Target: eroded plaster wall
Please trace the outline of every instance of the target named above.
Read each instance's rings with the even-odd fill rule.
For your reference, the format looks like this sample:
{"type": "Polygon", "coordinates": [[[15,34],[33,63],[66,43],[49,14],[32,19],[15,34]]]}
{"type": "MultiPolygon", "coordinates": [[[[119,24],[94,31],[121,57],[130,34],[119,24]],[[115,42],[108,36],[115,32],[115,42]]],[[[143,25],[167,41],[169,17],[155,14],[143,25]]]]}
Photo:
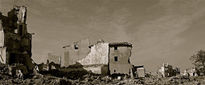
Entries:
{"type": "Polygon", "coordinates": [[[6,64],[6,47],[1,47],[0,50],[0,63],[6,64]]]}
{"type": "Polygon", "coordinates": [[[6,64],[6,47],[4,47],[4,31],[3,30],[2,21],[0,19],[0,63],[6,64]]]}
{"type": "Polygon", "coordinates": [[[77,61],[82,59],[86,57],[90,51],[89,44],[89,40],[87,39],[82,40],[77,42],[74,42],[73,44],[68,47],[64,48],[65,49],[64,54],[64,61],[63,59],[64,63],[64,66],[68,66],[71,65],[76,64],[77,61]]]}
{"type": "Polygon", "coordinates": [[[60,64],[61,62],[60,58],[61,60],[61,56],[58,56],[51,53],[48,53],[48,58],[49,62],[54,62],[56,64],[60,64]]]}
{"type": "Polygon", "coordinates": [[[61,66],[69,66],[69,59],[70,61],[69,54],[69,49],[70,48],[66,47],[64,49],[64,55],[62,59],[61,57],[62,61],[61,59],[62,62],[61,66]]]}
{"type": "Polygon", "coordinates": [[[122,74],[131,74],[132,70],[131,72],[132,68],[132,63],[131,65],[129,58],[130,60],[131,54],[131,49],[132,49],[131,47],[123,46],[117,46],[116,50],[115,47],[110,47],[109,52],[110,50],[109,59],[109,66],[110,74],[116,74],[114,73],[119,74],[117,73],[122,74]],[[117,59],[114,58],[117,57],[117,59]]]}
{"type": "Polygon", "coordinates": [[[78,62],[84,66],[83,68],[96,74],[98,74],[107,75],[108,73],[108,61],[109,47],[108,43],[100,42],[102,43],[97,43],[91,47],[90,52],[86,57],[78,61],[76,62],[78,62]]]}
{"type": "Polygon", "coordinates": [[[0,22],[0,47],[3,47],[4,45],[4,33],[2,23],[1,19],[0,22]]]}
{"type": "Polygon", "coordinates": [[[87,65],[98,64],[108,64],[108,58],[109,48],[108,43],[98,43],[92,46],[89,54],[84,58],[78,61],[76,61],[83,65],[87,65]]]}

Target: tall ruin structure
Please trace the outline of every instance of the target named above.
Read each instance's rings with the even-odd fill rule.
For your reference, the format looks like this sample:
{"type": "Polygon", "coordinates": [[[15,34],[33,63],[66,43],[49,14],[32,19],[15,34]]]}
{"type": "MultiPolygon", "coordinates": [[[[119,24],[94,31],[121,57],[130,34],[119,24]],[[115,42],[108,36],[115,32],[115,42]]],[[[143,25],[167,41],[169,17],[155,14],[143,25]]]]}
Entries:
{"type": "Polygon", "coordinates": [[[109,46],[109,68],[110,74],[124,74],[133,75],[132,72],[133,67],[131,63],[130,62],[131,52],[132,48],[132,44],[131,44],[127,42],[118,42],[114,43],[110,43],[109,46]]]}
{"type": "Polygon", "coordinates": [[[32,54],[31,50],[32,46],[32,34],[30,33],[28,33],[27,28],[26,18],[27,14],[27,8],[24,6],[17,6],[12,9],[12,10],[8,12],[7,16],[0,14],[0,18],[1,24],[0,23],[1,28],[0,33],[0,41],[1,59],[1,63],[8,64],[12,64],[17,63],[27,65],[30,67],[32,65],[31,58],[32,54]]]}

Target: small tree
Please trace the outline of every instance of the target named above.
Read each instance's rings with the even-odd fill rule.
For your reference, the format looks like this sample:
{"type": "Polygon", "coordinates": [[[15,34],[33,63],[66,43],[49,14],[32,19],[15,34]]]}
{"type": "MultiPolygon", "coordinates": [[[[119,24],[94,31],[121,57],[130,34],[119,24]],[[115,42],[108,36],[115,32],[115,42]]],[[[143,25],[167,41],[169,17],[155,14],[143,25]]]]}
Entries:
{"type": "Polygon", "coordinates": [[[195,54],[192,56],[191,56],[190,60],[194,62],[193,63],[195,67],[198,72],[196,72],[200,75],[201,72],[204,76],[205,72],[205,51],[203,50],[201,50],[199,51],[195,54]]]}

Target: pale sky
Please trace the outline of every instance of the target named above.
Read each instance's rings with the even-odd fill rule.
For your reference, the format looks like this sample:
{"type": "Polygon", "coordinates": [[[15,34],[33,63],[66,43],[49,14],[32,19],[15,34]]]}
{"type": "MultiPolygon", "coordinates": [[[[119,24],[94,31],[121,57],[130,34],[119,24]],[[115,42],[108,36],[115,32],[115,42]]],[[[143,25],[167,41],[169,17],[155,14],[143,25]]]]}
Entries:
{"type": "MultiPolygon", "coordinates": [[[[32,50],[33,54],[32,58],[38,63],[45,61],[47,57],[48,52],[54,53],[59,55],[63,55],[63,51],[62,46],[63,46],[82,39],[88,38],[92,41],[102,39],[108,42],[123,41],[131,42],[133,46],[131,62],[136,65],[145,65],[146,70],[154,71],[161,66],[163,62],[168,63],[172,65],[177,66],[183,69],[191,67],[191,63],[189,59],[195,52],[201,49],[205,49],[205,38],[204,40],[205,32],[205,0],[15,0],[16,4],[26,5],[28,8],[28,15],[27,20],[28,28],[29,32],[34,33],[33,40],[33,46],[32,50]]],[[[14,4],[14,0],[0,0],[0,11],[5,14],[12,8],[14,4]]]]}

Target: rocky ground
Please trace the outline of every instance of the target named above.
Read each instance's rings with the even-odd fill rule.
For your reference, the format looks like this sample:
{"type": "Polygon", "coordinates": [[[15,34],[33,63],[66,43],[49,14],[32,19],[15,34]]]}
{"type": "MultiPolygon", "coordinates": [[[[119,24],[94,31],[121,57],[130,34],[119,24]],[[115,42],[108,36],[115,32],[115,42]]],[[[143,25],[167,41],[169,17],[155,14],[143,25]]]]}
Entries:
{"type": "Polygon", "coordinates": [[[205,85],[205,76],[190,77],[182,76],[178,75],[178,76],[169,77],[165,78],[159,78],[155,77],[145,78],[145,84],[150,85],[205,85]]]}
{"type": "Polygon", "coordinates": [[[85,78],[83,79],[79,79],[73,80],[65,78],[61,78],[52,76],[44,75],[38,75],[31,78],[22,79],[16,78],[10,76],[4,75],[1,74],[0,83],[2,85],[145,85],[143,84],[148,85],[205,85],[205,77],[193,77],[187,78],[179,77],[161,78],[154,78],[136,79],[111,79],[110,77],[104,76],[106,77],[94,76],[88,75],[82,76],[85,78]]]}
{"type": "MultiPolygon", "coordinates": [[[[36,74],[32,76],[25,78],[19,78],[12,75],[9,75],[8,71],[6,71],[5,67],[0,68],[0,85],[205,85],[205,76],[192,77],[178,76],[171,77],[165,78],[160,78],[156,76],[153,76],[147,77],[143,79],[139,79],[123,78],[112,78],[108,76],[103,76],[88,74],[82,76],[78,78],[71,79],[68,77],[58,77],[52,76],[48,74],[44,75],[40,74],[36,74]]],[[[74,73],[74,75],[78,74],[79,73],[74,73]]],[[[69,77],[71,75],[70,73],[69,77]]]]}

